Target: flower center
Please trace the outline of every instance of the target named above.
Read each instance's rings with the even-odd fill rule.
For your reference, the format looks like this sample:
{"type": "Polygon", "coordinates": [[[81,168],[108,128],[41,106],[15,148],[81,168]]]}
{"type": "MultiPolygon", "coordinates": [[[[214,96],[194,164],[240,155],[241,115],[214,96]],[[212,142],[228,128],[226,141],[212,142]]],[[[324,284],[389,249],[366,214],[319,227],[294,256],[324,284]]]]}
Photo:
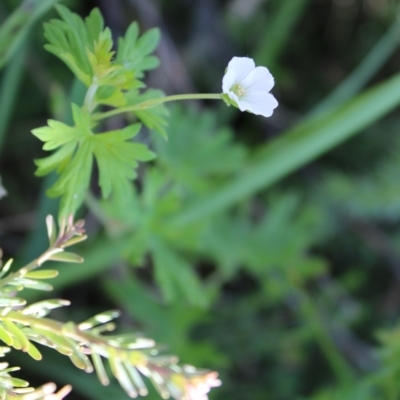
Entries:
{"type": "Polygon", "coordinates": [[[243,88],[240,84],[235,84],[231,89],[231,91],[239,97],[242,97],[245,93],[244,89],[243,88]]]}

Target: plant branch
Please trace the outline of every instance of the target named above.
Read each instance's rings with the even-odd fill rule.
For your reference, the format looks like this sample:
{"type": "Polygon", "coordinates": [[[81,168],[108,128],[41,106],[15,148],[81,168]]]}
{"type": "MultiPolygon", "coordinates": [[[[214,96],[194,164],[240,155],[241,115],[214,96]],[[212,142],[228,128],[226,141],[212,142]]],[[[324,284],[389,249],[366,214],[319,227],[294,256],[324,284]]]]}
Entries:
{"type": "Polygon", "coordinates": [[[147,109],[160,105],[164,103],[173,101],[192,100],[197,100],[201,99],[206,100],[221,100],[221,94],[181,94],[179,95],[172,95],[157,99],[148,100],[144,102],[135,105],[123,107],[106,112],[102,113],[97,113],[92,116],[94,121],[98,121],[116,115],[123,113],[147,109]]]}

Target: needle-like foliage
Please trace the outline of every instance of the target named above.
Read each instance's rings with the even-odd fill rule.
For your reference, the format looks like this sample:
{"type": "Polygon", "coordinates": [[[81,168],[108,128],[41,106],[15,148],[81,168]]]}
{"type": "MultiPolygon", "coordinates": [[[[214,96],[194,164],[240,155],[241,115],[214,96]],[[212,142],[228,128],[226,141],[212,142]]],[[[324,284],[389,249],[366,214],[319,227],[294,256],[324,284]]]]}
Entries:
{"type": "MultiPolygon", "coordinates": [[[[119,316],[119,311],[110,311],[101,313],[79,324],[71,322],[63,323],[47,317],[53,309],[70,305],[69,301],[59,299],[47,300],[27,305],[25,299],[13,296],[16,290],[21,291],[25,288],[41,290],[52,290],[51,286],[41,280],[56,277],[57,271],[51,270],[35,270],[47,261],[82,262],[82,258],[75,254],[65,251],[66,248],[85,239],[82,220],[75,223],[71,219],[61,227],[60,232],[56,233],[54,220],[50,216],[46,219],[49,239],[49,248],[35,260],[13,273],[8,272],[13,260],[8,261],[1,270],[0,289],[0,339],[8,346],[0,348],[0,357],[12,349],[28,353],[34,360],[41,360],[42,356],[37,344],[49,347],[68,357],[76,367],[88,373],[95,371],[102,385],[108,385],[110,381],[105,364],[108,364],[111,373],[130,397],[145,396],[148,392],[143,377],[149,378],[163,399],[171,397],[177,400],[189,399],[198,394],[205,393],[211,388],[220,384],[215,372],[200,370],[187,365],[179,366],[177,357],[160,355],[154,341],[135,334],[108,334],[116,328],[113,320],[119,316]]],[[[26,381],[12,377],[10,373],[20,368],[9,368],[7,363],[0,363],[0,399],[5,400],[17,395],[34,391],[26,381]]]]}

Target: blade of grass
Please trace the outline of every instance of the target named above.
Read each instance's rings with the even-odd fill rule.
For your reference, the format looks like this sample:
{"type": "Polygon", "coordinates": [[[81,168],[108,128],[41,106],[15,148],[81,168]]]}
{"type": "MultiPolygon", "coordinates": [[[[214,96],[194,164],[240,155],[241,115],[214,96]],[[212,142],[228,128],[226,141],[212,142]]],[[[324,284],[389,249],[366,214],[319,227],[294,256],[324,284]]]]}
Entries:
{"type": "Polygon", "coordinates": [[[0,69],[8,62],[19,49],[25,37],[33,24],[53,6],[58,0],[25,0],[19,7],[15,9],[11,15],[7,19],[0,28],[0,69]]]}
{"type": "Polygon", "coordinates": [[[294,26],[301,16],[306,7],[309,3],[309,0],[278,0],[275,1],[277,9],[271,18],[268,31],[263,37],[254,58],[258,66],[259,65],[266,65],[273,70],[279,56],[284,48],[287,41],[292,34],[294,26]]]}
{"type": "Polygon", "coordinates": [[[286,176],[354,135],[392,110],[400,104],[400,73],[360,95],[355,99],[347,102],[329,113],[313,119],[304,121],[285,134],[266,145],[259,153],[253,162],[236,178],[212,193],[195,201],[169,222],[178,228],[208,217],[241,201],[252,195],[261,189],[268,187],[286,176]]]}
{"type": "Polygon", "coordinates": [[[319,114],[325,113],[347,100],[351,99],[355,95],[360,91],[385,63],[398,47],[400,43],[400,20],[396,20],[389,29],[375,45],[359,65],[333,92],[316,106],[307,117],[313,117],[319,114]]]}
{"type": "Polygon", "coordinates": [[[21,43],[19,51],[14,58],[11,64],[8,65],[3,74],[0,86],[0,153],[4,142],[5,134],[11,118],[19,91],[19,89],[23,75],[24,67],[24,63],[27,51],[27,43],[21,43]]]}

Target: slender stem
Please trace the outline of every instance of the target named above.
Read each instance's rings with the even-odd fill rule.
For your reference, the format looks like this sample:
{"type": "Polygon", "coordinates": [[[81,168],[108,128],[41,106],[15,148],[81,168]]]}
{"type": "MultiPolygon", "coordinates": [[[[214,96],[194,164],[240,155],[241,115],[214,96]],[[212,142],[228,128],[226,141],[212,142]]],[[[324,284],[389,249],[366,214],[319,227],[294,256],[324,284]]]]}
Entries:
{"type": "Polygon", "coordinates": [[[84,107],[90,112],[92,112],[94,109],[96,105],[95,101],[94,100],[96,92],[98,88],[98,85],[93,83],[92,84],[89,88],[86,94],[84,102],[84,107]]]}
{"type": "MultiPolygon", "coordinates": [[[[40,266],[39,261],[40,257],[39,257],[23,267],[17,271],[13,273],[9,274],[4,278],[0,280],[0,287],[1,287],[5,286],[15,278],[20,277],[33,270],[39,267],[40,266]]],[[[45,254],[44,252],[41,257],[45,254]]]]}
{"type": "MultiPolygon", "coordinates": [[[[107,339],[94,335],[89,332],[79,330],[75,325],[71,325],[72,328],[68,329],[68,325],[48,318],[39,318],[22,314],[18,312],[12,311],[4,316],[0,316],[0,320],[10,320],[25,326],[36,327],[44,330],[49,331],[62,337],[66,337],[76,341],[93,344],[97,344],[105,349],[108,347],[115,347],[108,343],[107,339]]],[[[102,354],[103,356],[107,356],[107,354],[102,354]]],[[[117,346],[116,349],[120,349],[117,346]]],[[[125,350],[122,347],[121,350],[125,350]]]]}
{"type": "Polygon", "coordinates": [[[111,117],[112,116],[127,112],[148,109],[160,105],[164,103],[173,101],[192,100],[204,99],[219,100],[221,99],[221,94],[182,94],[178,95],[173,95],[160,98],[156,99],[148,100],[138,104],[130,106],[123,107],[106,112],[93,115],[93,120],[96,121],[111,117]]]}

